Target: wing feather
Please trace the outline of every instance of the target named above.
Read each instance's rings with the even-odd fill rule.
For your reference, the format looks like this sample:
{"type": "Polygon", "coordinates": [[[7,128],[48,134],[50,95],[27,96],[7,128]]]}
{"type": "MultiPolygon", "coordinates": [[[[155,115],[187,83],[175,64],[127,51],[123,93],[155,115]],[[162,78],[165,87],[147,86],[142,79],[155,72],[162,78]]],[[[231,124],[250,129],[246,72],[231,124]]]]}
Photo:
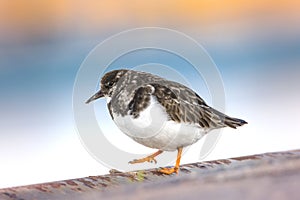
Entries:
{"type": "Polygon", "coordinates": [[[139,116],[139,112],[146,108],[150,103],[151,95],[153,95],[157,100],[165,109],[166,112],[170,118],[172,120],[179,123],[181,122],[197,124],[201,127],[205,129],[212,129],[224,127],[228,126],[234,128],[242,125],[246,123],[245,121],[236,118],[232,118],[212,108],[205,103],[203,99],[199,97],[196,93],[191,90],[187,88],[186,95],[179,94],[179,91],[171,87],[167,87],[161,84],[157,83],[150,83],[135,90],[133,99],[131,101],[128,106],[129,112],[135,118],[139,116]]]}

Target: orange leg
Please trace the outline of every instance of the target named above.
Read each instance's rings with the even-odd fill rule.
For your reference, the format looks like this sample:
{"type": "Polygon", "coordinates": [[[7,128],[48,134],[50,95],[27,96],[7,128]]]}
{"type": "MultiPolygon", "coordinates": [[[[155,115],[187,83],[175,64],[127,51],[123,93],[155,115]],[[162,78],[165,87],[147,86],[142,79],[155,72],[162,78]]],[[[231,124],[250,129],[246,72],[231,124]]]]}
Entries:
{"type": "Polygon", "coordinates": [[[183,148],[181,146],[179,149],[178,147],[178,152],[177,156],[176,165],[172,168],[163,168],[158,171],[162,173],[164,174],[168,174],[169,175],[175,172],[177,175],[178,173],[180,162],[181,156],[183,148]]]}
{"type": "Polygon", "coordinates": [[[140,159],[136,159],[129,162],[129,164],[133,164],[147,162],[152,162],[150,163],[154,162],[156,165],[157,161],[156,162],[155,157],[162,153],[163,152],[162,150],[158,150],[158,151],[144,158],[140,159]]]}

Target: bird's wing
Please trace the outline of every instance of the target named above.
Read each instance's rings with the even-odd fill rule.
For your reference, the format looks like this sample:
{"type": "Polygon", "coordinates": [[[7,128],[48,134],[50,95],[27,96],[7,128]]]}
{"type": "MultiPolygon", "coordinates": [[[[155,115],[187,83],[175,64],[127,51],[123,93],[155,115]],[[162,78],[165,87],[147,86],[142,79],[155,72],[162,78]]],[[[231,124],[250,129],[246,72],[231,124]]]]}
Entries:
{"type": "Polygon", "coordinates": [[[229,126],[227,127],[235,128],[244,124],[248,123],[243,120],[235,118],[232,118],[214,109],[209,106],[195,93],[192,90],[188,89],[188,97],[186,96],[182,99],[182,94],[179,96],[176,90],[173,90],[172,87],[167,87],[161,84],[155,83],[151,83],[137,88],[134,92],[134,97],[130,102],[128,107],[129,111],[129,114],[133,115],[135,118],[139,116],[139,113],[150,105],[151,95],[155,97],[159,103],[163,106],[170,119],[179,123],[180,122],[190,123],[199,125],[202,128],[209,130],[229,126]]]}
{"type": "Polygon", "coordinates": [[[181,122],[197,124],[202,128],[206,129],[210,129],[224,127],[224,123],[222,125],[220,116],[211,111],[210,107],[195,93],[191,90],[185,91],[186,95],[182,98],[183,96],[176,95],[176,92],[169,88],[159,84],[151,84],[155,89],[153,94],[157,99],[158,101],[166,110],[171,119],[177,122],[181,122]]]}
{"type": "Polygon", "coordinates": [[[178,122],[183,122],[197,124],[201,127],[205,129],[209,129],[218,128],[226,126],[222,121],[220,113],[211,112],[210,107],[206,105],[204,101],[197,95],[189,98],[194,98],[195,101],[190,102],[180,97],[171,89],[163,85],[155,83],[151,83],[140,87],[135,90],[133,98],[129,104],[128,108],[129,110],[129,114],[136,118],[139,116],[139,112],[147,108],[150,102],[151,95],[155,97],[160,104],[164,107],[166,112],[171,120],[178,122]],[[198,96],[200,99],[197,101],[198,96]],[[199,102],[197,105],[195,102],[199,102]]]}
{"type": "MultiPolygon", "coordinates": [[[[194,123],[199,124],[200,127],[207,129],[212,129],[225,127],[227,126],[233,128],[247,124],[247,122],[243,120],[237,118],[233,118],[228,116],[217,110],[207,105],[205,101],[196,93],[191,89],[181,84],[175,83],[171,81],[166,82],[167,87],[163,86],[166,84],[151,84],[157,89],[154,93],[159,100],[158,94],[163,97],[165,92],[167,97],[173,91],[172,97],[176,97],[177,102],[178,102],[176,110],[180,111],[179,117],[174,116],[173,120],[178,119],[181,121],[189,123],[194,123]]],[[[168,112],[169,115],[174,112],[168,112]]],[[[170,96],[166,98],[171,99],[170,96]]]]}

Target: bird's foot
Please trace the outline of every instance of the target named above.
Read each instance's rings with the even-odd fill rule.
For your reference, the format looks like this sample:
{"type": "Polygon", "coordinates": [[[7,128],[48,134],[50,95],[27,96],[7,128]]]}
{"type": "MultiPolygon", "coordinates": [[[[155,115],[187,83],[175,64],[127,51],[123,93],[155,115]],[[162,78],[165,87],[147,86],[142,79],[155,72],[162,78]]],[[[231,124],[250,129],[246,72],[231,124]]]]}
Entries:
{"type": "Polygon", "coordinates": [[[150,156],[140,159],[135,159],[131,161],[129,161],[129,164],[134,164],[146,162],[155,163],[156,165],[157,162],[155,158],[150,156]]]}
{"type": "Polygon", "coordinates": [[[179,168],[177,167],[173,167],[171,168],[163,168],[159,170],[159,172],[165,174],[169,175],[173,173],[179,174],[178,173],[179,168]]]}
{"type": "Polygon", "coordinates": [[[158,151],[144,158],[140,159],[136,159],[129,162],[129,164],[133,164],[147,162],[154,163],[156,164],[157,162],[155,158],[157,156],[163,152],[162,150],[158,150],[158,151]]]}

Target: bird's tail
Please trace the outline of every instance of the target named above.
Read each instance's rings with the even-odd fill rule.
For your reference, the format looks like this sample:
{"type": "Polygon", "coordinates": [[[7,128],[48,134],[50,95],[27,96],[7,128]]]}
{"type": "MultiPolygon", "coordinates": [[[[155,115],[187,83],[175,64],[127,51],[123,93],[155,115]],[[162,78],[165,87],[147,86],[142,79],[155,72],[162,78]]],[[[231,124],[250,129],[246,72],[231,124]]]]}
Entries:
{"type": "Polygon", "coordinates": [[[230,116],[225,116],[224,121],[225,125],[227,125],[227,126],[232,128],[236,128],[245,124],[247,124],[247,122],[241,119],[229,117],[230,116]]]}
{"type": "Polygon", "coordinates": [[[247,122],[241,119],[230,117],[219,111],[215,109],[208,106],[206,107],[202,107],[203,110],[204,108],[204,113],[207,114],[207,118],[209,118],[213,128],[220,128],[225,127],[227,126],[235,129],[236,128],[245,124],[247,124],[247,122]]]}

